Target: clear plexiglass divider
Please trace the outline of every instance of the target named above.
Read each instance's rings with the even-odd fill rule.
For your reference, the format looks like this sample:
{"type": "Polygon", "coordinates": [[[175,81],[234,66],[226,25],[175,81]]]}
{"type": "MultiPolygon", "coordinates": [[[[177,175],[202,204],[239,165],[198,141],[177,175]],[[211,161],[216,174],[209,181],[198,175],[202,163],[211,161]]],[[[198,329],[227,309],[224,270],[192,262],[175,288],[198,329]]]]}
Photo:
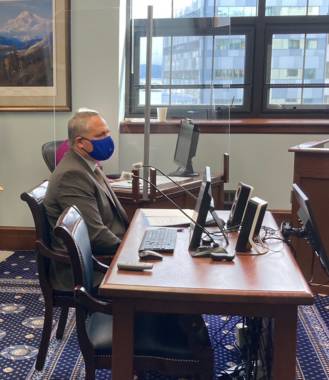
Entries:
{"type": "Polygon", "coordinates": [[[150,104],[151,132],[149,142],[149,164],[158,168],[166,174],[176,173],[179,178],[185,164],[195,172],[202,174],[205,167],[209,166],[213,175],[223,173],[223,156],[225,152],[230,153],[230,108],[241,101],[242,94],[237,86],[232,89],[232,84],[240,80],[232,65],[243,60],[239,46],[243,43],[242,36],[231,36],[230,17],[214,11],[201,12],[205,2],[183,1],[171,2],[170,14],[167,18],[162,2],[140,2],[138,9],[143,10],[142,14],[135,14],[136,1],[132,1],[129,13],[126,7],[120,7],[120,0],[91,2],[86,0],[72,2],[65,0],[47,1],[33,8],[27,1],[2,7],[1,27],[15,42],[15,46],[1,53],[0,62],[13,68],[10,78],[6,78],[0,69],[0,83],[4,96],[0,96],[1,120],[3,128],[0,141],[3,158],[0,165],[0,184],[6,189],[1,192],[0,203],[3,211],[0,217],[0,225],[33,226],[31,215],[19,198],[20,193],[35,186],[43,180],[48,178],[69,146],[67,129],[68,121],[81,108],[97,110],[109,126],[115,147],[114,153],[109,160],[101,162],[105,173],[113,176],[132,169],[135,162],[145,162],[144,133],[120,133],[120,123],[126,119],[145,118],[146,73],[150,69],[150,104]],[[147,68],[147,5],[153,5],[153,30],[150,68],[147,68]],[[178,141],[182,121],[195,127],[191,137],[178,141]],[[19,33],[9,26],[15,22],[27,25],[33,23],[38,27],[22,29],[19,33]],[[223,120],[222,133],[211,133],[211,122],[223,120]],[[11,148],[14,141],[19,142],[20,149],[11,148]],[[7,170],[10,161],[11,171],[20,174],[13,176],[7,170]],[[167,124],[174,126],[168,134],[167,124]],[[197,142],[194,134],[199,130],[197,142]]]}

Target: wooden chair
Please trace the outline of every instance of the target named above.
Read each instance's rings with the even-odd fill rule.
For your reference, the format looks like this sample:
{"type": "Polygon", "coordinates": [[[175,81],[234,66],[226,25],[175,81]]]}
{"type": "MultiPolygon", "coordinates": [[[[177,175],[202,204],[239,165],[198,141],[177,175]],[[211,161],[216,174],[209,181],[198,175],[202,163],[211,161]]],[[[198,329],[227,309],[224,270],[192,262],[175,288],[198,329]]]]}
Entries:
{"type": "MultiPolygon", "coordinates": [[[[201,316],[158,314],[137,314],[135,321],[135,353],[134,364],[136,372],[140,373],[146,370],[158,370],[167,374],[182,376],[194,376],[199,379],[213,379],[213,355],[207,330],[201,316]]],[[[111,368],[112,338],[112,327],[111,302],[97,298],[92,293],[92,279],[93,275],[91,257],[91,248],[86,225],[77,208],[73,206],[65,210],[59,218],[54,233],[63,240],[71,257],[75,283],[75,290],[77,329],[79,344],[85,361],[86,373],[86,380],[95,379],[95,370],[99,368],[111,368]]]]}
{"type": "MultiPolygon", "coordinates": [[[[62,339],[67,319],[69,308],[75,306],[73,291],[73,284],[69,287],[64,285],[60,277],[62,274],[54,272],[53,264],[58,263],[64,267],[68,268],[67,272],[70,271],[71,260],[65,252],[54,251],[50,245],[50,238],[49,229],[50,229],[43,204],[49,181],[45,181],[28,192],[21,193],[21,199],[27,203],[30,208],[35,224],[37,242],[36,247],[37,261],[40,285],[44,298],[45,303],[44,322],[39,350],[36,363],[36,370],[42,370],[44,365],[48,349],[53,320],[53,307],[59,307],[61,311],[56,334],[56,339],[62,339]]],[[[94,280],[99,284],[103,276],[99,274],[94,280]]],[[[101,269],[105,272],[106,268],[101,269]]]]}

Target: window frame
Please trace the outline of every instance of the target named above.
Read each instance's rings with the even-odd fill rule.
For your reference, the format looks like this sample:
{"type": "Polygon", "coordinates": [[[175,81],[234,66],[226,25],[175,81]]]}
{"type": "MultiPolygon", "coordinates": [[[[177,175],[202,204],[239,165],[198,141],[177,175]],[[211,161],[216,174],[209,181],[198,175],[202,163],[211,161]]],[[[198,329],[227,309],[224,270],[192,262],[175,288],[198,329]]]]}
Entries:
{"type": "MultiPolygon", "coordinates": [[[[287,33],[291,28],[297,33],[297,26],[301,33],[311,33],[316,30],[325,33],[329,33],[329,15],[313,16],[265,16],[265,0],[258,0],[258,15],[250,17],[231,17],[230,35],[246,33],[246,48],[245,81],[243,85],[231,85],[231,87],[245,88],[245,99],[244,106],[232,106],[229,111],[231,118],[237,118],[250,117],[254,118],[271,117],[302,117],[309,116],[315,118],[323,118],[324,115],[328,115],[329,109],[325,104],[323,108],[298,108],[294,109],[291,107],[276,109],[267,106],[268,93],[265,86],[267,73],[268,41],[273,30],[277,33],[287,33]]],[[[137,98],[134,87],[137,83],[136,69],[139,58],[139,50],[132,51],[134,40],[145,32],[146,20],[139,19],[131,20],[131,0],[127,0],[127,33],[126,44],[127,48],[126,61],[126,94],[125,117],[143,117],[143,106],[136,107],[137,98]],[[135,65],[132,74],[130,68],[135,65]]],[[[194,18],[178,19],[154,19],[154,36],[159,36],[160,31],[169,34],[168,30],[174,31],[181,35],[203,35],[202,31],[207,28],[207,35],[214,35],[211,23],[212,17],[198,19],[194,18]],[[191,23],[200,27],[197,33],[183,34],[188,31],[191,23]]],[[[216,107],[215,111],[212,106],[177,106],[170,106],[170,117],[178,118],[186,116],[201,119],[223,118],[228,112],[226,107],[216,107]]],[[[152,115],[157,114],[154,106],[151,111],[152,115]]],[[[184,84],[184,88],[190,87],[184,84]]]]}
{"type": "MultiPolygon", "coordinates": [[[[297,105],[289,104],[283,106],[283,110],[273,108],[268,105],[269,99],[269,88],[329,88],[329,83],[326,85],[325,83],[317,84],[292,84],[288,85],[282,84],[271,85],[268,81],[268,70],[270,70],[271,58],[271,42],[273,34],[303,34],[324,33],[329,34],[329,26],[322,23],[308,23],[305,25],[295,23],[295,25],[278,23],[275,25],[271,24],[266,28],[265,39],[267,62],[266,60],[267,65],[265,68],[265,77],[263,85],[263,90],[264,94],[263,101],[263,108],[264,112],[272,112],[275,114],[286,114],[285,109],[291,114],[297,114],[322,115],[329,112],[329,105],[319,105],[315,108],[314,105],[297,105]]],[[[308,18],[312,16],[304,16],[308,18]]]]}
{"type": "MultiPolygon", "coordinates": [[[[246,36],[246,50],[253,51],[252,43],[253,39],[254,29],[249,26],[236,27],[232,28],[231,26],[222,27],[218,29],[213,27],[212,18],[197,19],[189,18],[187,19],[179,19],[179,23],[174,19],[160,19],[154,20],[153,31],[153,37],[200,36],[215,36],[226,35],[229,30],[229,35],[240,35],[242,34],[246,36]],[[194,31],[197,24],[198,30],[194,31]]],[[[129,115],[141,115],[144,106],[138,106],[138,91],[146,86],[139,85],[139,66],[140,38],[146,36],[146,20],[135,20],[133,37],[134,51],[133,58],[131,62],[133,66],[132,74],[130,76],[130,92],[131,94],[129,107],[129,115]]],[[[223,106],[216,106],[214,111],[213,106],[202,105],[198,106],[174,105],[170,105],[170,109],[175,111],[175,116],[188,116],[189,111],[195,111],[195,114],[209,116],[210,111],[219,114],[225,113],[227,107],[223,106]]],[[[250,108],[251,78],[252,54],[248,57],[246,53],[245,64],[245,80],[243,84],[230,85],[230,88],[244,88],[245,100],[243,105],[235,107],[238,112],[247,112],[250,108]]],[[[214,88],[225,88],[225,86],[218,84],[177,85],[171,84],[167,85],[152,85],[153,89],[165,88],[177,89],[182,88],[186,89],[193,88],[201,89],[214,88]]],[[[154,115],[157,112],[154,106],[151,111],[154,115]]]]}

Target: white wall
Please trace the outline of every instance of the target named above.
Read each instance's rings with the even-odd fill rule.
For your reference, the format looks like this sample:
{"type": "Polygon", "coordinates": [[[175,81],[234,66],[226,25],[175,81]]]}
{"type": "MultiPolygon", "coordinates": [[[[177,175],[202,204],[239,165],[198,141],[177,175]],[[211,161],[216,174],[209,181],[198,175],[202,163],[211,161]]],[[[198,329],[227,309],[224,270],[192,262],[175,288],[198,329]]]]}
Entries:
{"type": "MultiPolygon", "coordinates": [[[[143,135],[123,135],[119,137],[118,127],[122,114],[123,97],[119,90],[123,88],[124,68],[123,61],[124,23],[125,11],[119,12],[119,3],[125,5],[125,0],[72,0],[72,37],[71,41],[72,63],[72,88],[73,110],[85,106],[98,109],[105,117],[110,124],[117,147],[116,154],[106,166],[106,171],[114,171],[131,168],[131,163],[142,160],[143,135]]],[[[0,183],[6,188],[0,195],[0,226],[33,226],[33,222],[27,206],[19,198],[20,193],[34,186],[48,177],[49,173],[41,157],[41,145],[55,136],[58,140],[66,137],[66,125],[71,113],[30,113],[0,113],[0,183]]],[[[195,169],[201,169],[208,163],[215,171],[220,169],[222,153],[229,150],[231,154],[231,182],[225,187],[234,189],[238,181],[242,180],[253,185],[257,194],[268,200],[272,209],[288,209],[293,169],[293,155],[287,151],[289,146],[305,141],[320,139],[325,136],[233,135],[229,138],[224,135],[207,135],[200,136],[195,169]]],[[[176,139],[176,135],[152,135],[151,140],[152,147],[151,163],[164,169],[170,170],[176,168],[172,161],[176,139]]]]}
{"type": "MultiPolygon", "coordinates": [[[[234,134],[230,136],[221,134],[200,134],[197,154],[193,161],[194,170],[202,170],[206,165],[210,165],[214,173],[222,169],[222,157],[224,152],[230,152],[230,182],[225,185],[225,189],[235,189],[239,181],[243,181],[255,187],[254,194],[268,201],[270,209],[290,209],[290,192],[293,179],[293,153],[288,153],[288,148],[299,143],[308,141],[321,140],[327,137],[323,135],[276,135],[234,134]]],[[[169,172],[175,169],[173,159],[177,135],[171,134],[151,135],[150,164],[169,172]]],[[[131,164],[143,160],[143,135],[134,135],[122,134],[120,138],[120,170],[127,170],[131,168],[131,164]]]]}
{"type": "MultiPolygon", "coordinates": [[[[71,41],[72,65],[72,87],[73,111],[82,106],[98,109],[105,116],[111,128],[114,139],[118,143],[119,105],[119,83],[122,55],[119,51],[119,0],[72,0],[71,41]]],[[[55,118],[52,113],[25,112],[23,113],[0,113],[0,183],[5,187],[5,191],[0,194],[0,226],[32,226],[33,222],[27,206],[20,200],[19,196],[22,191],[29,189],[48,177],[49,172],[42,159],[41,152],[41,145],[55,136],[58,139],[66,137],[66,124],[72,113],[56,113],[55,118]]],[[[106,167],[107,171],[117,172],[118,168],[118,148],[115,155],[106,167]]]]}

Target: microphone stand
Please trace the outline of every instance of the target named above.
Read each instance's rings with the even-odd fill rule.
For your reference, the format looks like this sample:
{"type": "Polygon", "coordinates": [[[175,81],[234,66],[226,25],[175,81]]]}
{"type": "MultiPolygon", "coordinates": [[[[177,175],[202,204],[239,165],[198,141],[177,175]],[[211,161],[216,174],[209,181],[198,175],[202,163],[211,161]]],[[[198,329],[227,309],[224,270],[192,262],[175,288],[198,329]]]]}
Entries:
{"type": "MultiPolygon", "coordinates": [[[[146,50],[146,69],[145,92],[145,102],[144,115],[145,119],[144,130],[144,162],[149,163],[150,147],[150,129],[151,107],[151,90],[152,68],[152,49],[153,27],[153,6],[148,6],[147,11],[148,9],[147,33],[146,38],[147,43],[146,50]]],[[[147,186],[143,186],[143,199],[148,201],[148,195],[147,186]]],[[[148,179],[148,172],[145,167],[143,174],[144,179],[148,179]]]]}
{"type": "MultiPolygon", "coordinates": [[[[201,229],[209,238],[212,242],[214,248],[218,247],[219,245],[214,239],[211,235],[211,233],[205,228],[191,218],[180,206],[163,192],[159,189],[150,181],[144,178],[137,176],[139,175],[132,174],[132,178],[137,178],[138,187],[139,185],[139,179],[141,179],[147,183],[150,184],[154,191],[158,191],[168,200],[185,216],[195,225],[201,229]]],[[[225,239],[228,244],[228,241],[226,237],[225,235],[225,239]]],[[[154,172],[155,174],[155,170],[153,170],[154,172]]]]}

